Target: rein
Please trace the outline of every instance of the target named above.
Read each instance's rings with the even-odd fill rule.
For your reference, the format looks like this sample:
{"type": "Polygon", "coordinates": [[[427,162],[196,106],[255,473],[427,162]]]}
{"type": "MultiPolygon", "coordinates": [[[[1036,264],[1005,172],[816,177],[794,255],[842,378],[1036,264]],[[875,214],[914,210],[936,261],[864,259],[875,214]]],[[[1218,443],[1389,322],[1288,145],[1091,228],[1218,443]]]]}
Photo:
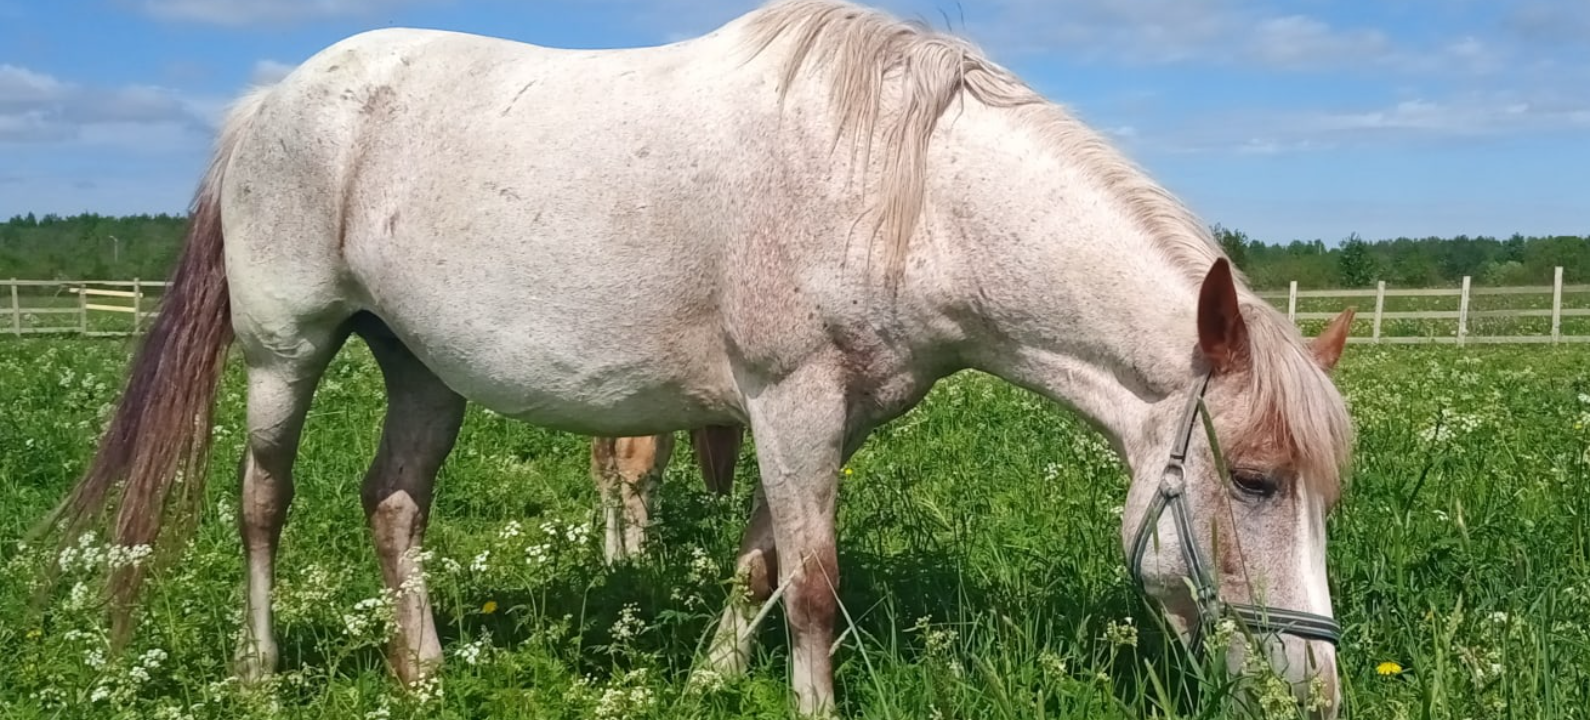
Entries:
{"type": "Polygon", "coordinates": [[[1199,624],[1193,628],[1192,638],[1195,650],[1201,647],[1199,640],[1205,628],[1229,614],[1251,632],[1288,634],[1338,645],[1341,637],[1341,628],[1333,618],[1306,612],[1266,606],[1223,602],[1220,598],[1209,561],[1196,541],[1185,492],[1185,463],[1195,425],[1201,417],[1222,479],[1228,479],[1208,410],[1203,401],[1211,376],[1206,373],[1197,380],[1178,425],[1182,429],[1177,435],[1157,490],[1137,530],[1129,569],[1141,589],[1144,585],[1143,562],[1149,545],[1166,510],[1170,510],[1180,543],[1181,553],[1190,573],[1190,588],[1199,612],[1199,624]]]}

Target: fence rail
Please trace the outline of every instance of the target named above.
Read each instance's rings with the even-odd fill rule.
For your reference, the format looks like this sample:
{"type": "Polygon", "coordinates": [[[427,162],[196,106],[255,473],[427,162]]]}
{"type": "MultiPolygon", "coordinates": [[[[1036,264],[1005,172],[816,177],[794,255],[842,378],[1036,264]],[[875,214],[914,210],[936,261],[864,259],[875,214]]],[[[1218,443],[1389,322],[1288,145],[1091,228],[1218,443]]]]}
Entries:
{"type": "MultiPolygon", "coordinates": [[[[1287,290],[1258,292],[1260,298],[1274,302],[1284,300],[1288,318],[1297,323],[1330,320],[1344,307],[1373,297],[1373,310],[1358,309],[1359,323],[1368,322],[1369,334],[1350,334],[1348,342],[1381,344],[1527,344],[1590,343],[1590,334],[1564,334],[1563,319],[1590,318],[1590,301],[1579,307],[1564,307],[1563,295],[1590,295],[1590,284],[1564,285],[1562,267],[1556,267],[1552,285],[1503,287],[1473,287],[1467,275],[1457,288],[1390,288],[1382,281],[1375,288],[1301,290],[1293,280],[1287,290]],[[1471,320],[1550,319],[1549,333],[1474,335],[1471,320]],[[1456,321],[1450,332],[1391,335],[1385,332],[1387,324],[1399,321],[1456,321]],[[1458,309],[1386,310],[1387,298],[1457,299],[1458,309]],[[1521,296],[1550,297],[1550,308],[1521,307],[1474,309],[1473,299],[1505,297],[1512,303],[1521,296]],[[1299,311],[1299,300],[1317,301],[1342,300],[1323,311],[1299,311]]],[[[156,281],[20,280],[0,280],[9,290],[8,321],[0,332],[16,336],[71,334],[98,337],[128,336],[141,332],[157,314],[155,300],[168,284],[156,281]],[[47,318],[69,318],[70,324],[49,324],[63,322],[47,318]],[[57,288],[54,293],[39,293],[39,289],[57,288]],[[92,313],[110,313],[109,319],[92,313]]]]}
{"type": "Polygon", "coordinates": [[[1329,320],[1340,311],[1339,307],[1326,312],[1298,311],[1299,299],[1336,299],[1349,301],[1374,298],[1374,308],[1367,316],[1361,309],[1357,316],[1370,322],[1369,336],[1349,335],[1349,342],[1400,344],[1438,343],[1457,344],[1495,344],[1590,343],[1590,335],[1562,333],[1563,318],[1590,317],[1590,307],[1564,307],[1563,296],[1590,294],[1590,284],[1564,285],[1563,267],[1555,267],[1552,285],[1472,288],[1470,276],[1464,276],[1458,288],[1388,288],[1383,280],[1373,289],[1300,290],[1296,281],[1291,281],[1287,291],[1267,291],[1256,293],[1262,298],[1273,301],[1285,300],[1287,316],[1295,322],[1329,320]],[[1470,320],[1523,319],[1527,318],[1550,318],[1549,332],[1535,335],[1473,335],[1470,320]],[[1382,331],[1387,321],[1454,320],[1455,327],[1452,335],[1385,336],[1382,331]],[[1509,308],[1476,310],[1472,308],[1474,297],[1514,296],[1551,296],[1550,308],[1509,308]],[[1386,298],[1452,298],[1458,298],[1457,310],[1386,311],[1386,298]]]}
{"type": "Polygon", "coordinates": [[[21,335],[76,335],[92,337],[121,337],[139,334],[157,314],[152,302],[166,286],[166,282],[150,281],[24,280],[0,280],[0,284],[8,287],[9,302],[7,327],[0,334],[21,335]],[[101,318],[90,313],[107,313],[129,316],[122,321],[96,322],[101,318]],[[59,324],[60,320],[48,319],[70,317],[71,325],[59,324]],[[54,293],[41,293],[36,291],[55,287],[54,293]],[[22,305],[24,301],[36,304],[31,306],[22,305]],[[24,287],[32,292],[22,295],[24,287]]]}

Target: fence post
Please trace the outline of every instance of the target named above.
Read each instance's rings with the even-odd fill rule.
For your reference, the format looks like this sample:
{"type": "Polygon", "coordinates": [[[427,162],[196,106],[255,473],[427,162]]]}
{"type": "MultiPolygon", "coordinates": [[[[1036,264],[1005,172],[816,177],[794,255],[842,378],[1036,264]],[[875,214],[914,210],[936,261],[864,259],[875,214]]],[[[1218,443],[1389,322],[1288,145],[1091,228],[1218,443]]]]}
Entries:
{"type": "Polygon", "coordinates": [[[1563,265],[1557,265],[1557,270],[1552,271],[1552,345],[1557,345],[1563,338],[1563,265]]]}
{"type": "Polygon", "coordinates": [[[132,332],[135,336],[140,330],[141,325],[140,321],[141,303],[141,286],[139,278],[134,277],[132,289],[133,294],[132,303],[132,332]]]}
{"type": "Polygon", "coordinates": [[[13,277],[10,281],[10,291],[11,323],[13,334],[18,337],[22,335],[21,328],[21,321],[22,317],[19,299],[17,279],[13,277]]]}
{"type": "Polygon", "coordinates": [[[1470,276],[1465,275],[1462,279],[1457,334],[1457,343],[1461,345],[1465,344],[1467,333],[1467,318],[1470,301],[1470,288],[1471,280],[1470,276]]]}
{"type": "Polygon", "coordinates": [[[86,337],[88,332],[87,287],[86,283],[77,288],[79,300],[79,324],[80,334],[86,337]]]}
{"type": "Polygon", "coordinates": [[[1380,344],[1382,319],[1386,281],[1378,281],[1373,321],[1373,343],[1380,344]]]}
{"type": "Polygon", "coordinates": [[[1292,280],[1289,287],[1288,310],[1288,319],[1295,323],[1295,319],[1297,299],[1297,280],[1292,280]]]}

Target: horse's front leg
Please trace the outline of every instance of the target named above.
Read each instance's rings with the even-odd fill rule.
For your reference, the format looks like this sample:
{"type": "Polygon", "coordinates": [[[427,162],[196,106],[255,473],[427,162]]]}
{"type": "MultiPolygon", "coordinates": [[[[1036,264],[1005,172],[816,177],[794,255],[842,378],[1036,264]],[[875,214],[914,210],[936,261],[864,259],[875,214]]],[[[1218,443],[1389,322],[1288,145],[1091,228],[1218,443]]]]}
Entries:
{"type": "Polygon", "coordinates": [[[844,459],[847,416],[844,394],[834,372],[822,366],[809,366],[754,395],[748,407],[776,553],[778,584],[784,588],[788,625],[793,639],[792,682],[801,715],[829,715],[833,708],[831,653],[837,611],[839,582],[835,521],[838,471],[844,459]]]}

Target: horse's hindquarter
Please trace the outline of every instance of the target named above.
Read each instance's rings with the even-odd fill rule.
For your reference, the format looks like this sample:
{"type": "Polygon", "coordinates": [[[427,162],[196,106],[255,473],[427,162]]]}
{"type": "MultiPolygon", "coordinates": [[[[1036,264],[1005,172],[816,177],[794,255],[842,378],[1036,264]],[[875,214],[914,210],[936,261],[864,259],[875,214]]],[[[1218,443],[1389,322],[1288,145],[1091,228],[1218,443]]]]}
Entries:
{"type": "Polygon", "coordinates": [[[348,107],[347,150],[341,166],[340,238],[292,238],[309,245],[338,243],[351,305],[377,315],[454,390],[490,408],[543,425],[599,434],[640,434],[694,424],[743,420],[726,357],[717,301],[725,270],[719,265],[725,240],[738,233],[733,215],[720,211],[753,171],[736,136],[728,80],[710,77],[719,63],[692,59],[681,46],[619,52],[562,51],[439,32],[424,41],[353,49],[368,55],[357,76],[344,77],[336,57],[313,59],[293,82],[322,83],[348,107]]]}

